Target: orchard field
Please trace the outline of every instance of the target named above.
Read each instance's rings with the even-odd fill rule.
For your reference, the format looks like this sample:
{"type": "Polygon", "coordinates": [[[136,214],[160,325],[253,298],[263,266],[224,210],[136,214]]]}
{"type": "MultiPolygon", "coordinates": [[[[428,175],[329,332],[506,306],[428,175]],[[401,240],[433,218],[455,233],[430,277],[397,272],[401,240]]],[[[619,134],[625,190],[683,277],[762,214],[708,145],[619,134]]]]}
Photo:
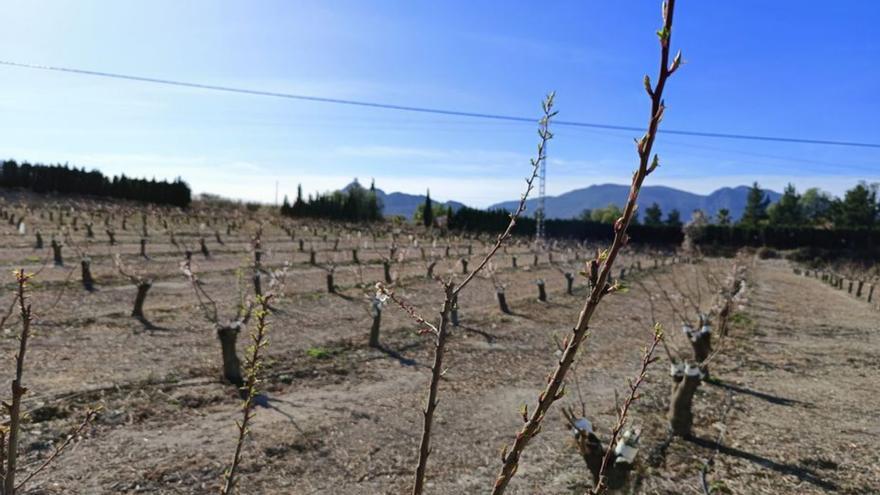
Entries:
{"type": "MultiPolygon", "coordinates": [[[[483,258],[495,238],[385,223],[358,225],[287,220],[265,209],[199,204],[186,211],[129,204],[6,194],[3,204],[0,261],[5,268],[3,312],[14,302],[15,268],[33,273],[27,296],[35,316],[24,371],[22,466],[38,466],[82,421],[87,408],[102,408],[49,467],[26,486],[30,493],[216,493],[235,449],[242,398],[224,370],[217,328],[193,287],[215,300],[220,323],[235,319],[255,294],[255,272],[262,290],[272,294],[262,385],[239,473],[240,493],[399,493],[408,491],[417,455],[426,388],[430,378],[435,340],[391,300],[376,299],[377,281],[432,320],[443,300],[443,288],[427,275],[461,278],[483,258]],[[131,316],[139,282],[150,282],[141,318],[131,316]],[[94,290],[83,287],[82,259],[88,259],[94,290]],[[54,262],[52,240],[60,246],[61,266],[54,262]],[[369,345],[378,312],[378,345],[369,345]]],[[[628,246],[612,273],[622,289],[608,295],[595,317],[562,397],[523,457],[509,493],[584,493],[593,483],[563,410],[588,418],[597,436],[606,440],[616,420],[615,400],[622,402],[657,322],[666,330],[631,410],[627,423],[641,432],[638,457],[621,493],[872,493],[880,491],[877,368],[879,346],[876,301],[868,302],[868,280],[860,293],[784,261],[742,252],[734,258],[714,258],[643,246],[628,246]],[[706,376],[693,395],[691,435],[669,436],[672,362],[690,360],[691,345],[680,329],[685,319],[693,326],[702,312],[715,330],[706,376]],[[718,304],[729,306],[722,322],[718,304]]],[[[533,401],[559,357],[560,343],[575,322],[588,290],[583,272],[598,246],[553,240],[541,249],[525,239],[513,238],[458,298],[457,324],[450,327],[425,488],[432,493],[483,493],[491,486],[500,465],[501,452],[522,423],[520,408],[533,401]],[[546,301],[539,300],[538,280],[545,284],[546,301]],[[509,312],[499,308],[498,291],[503,293],[509,312]]],[[[21,323],[13,306],[3,328],[4,372],[12,376],[21,323]]],[[[253,318],[237,334],[237,353],[244,364],[253,318]]]]}

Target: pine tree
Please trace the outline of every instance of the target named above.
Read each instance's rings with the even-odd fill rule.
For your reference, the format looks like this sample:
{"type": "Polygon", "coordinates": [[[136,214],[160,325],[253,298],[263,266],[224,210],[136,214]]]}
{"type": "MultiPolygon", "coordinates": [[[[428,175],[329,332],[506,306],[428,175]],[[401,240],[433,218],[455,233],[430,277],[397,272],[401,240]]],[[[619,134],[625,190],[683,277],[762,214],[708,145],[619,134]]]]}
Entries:
{"type": "Polygon", "coordinates": [[[877,185],[870,186],[863,182],[861,182],[852,189],[848,190],[842,200],[838,200],[835,204],[833,217],[835,227],[863,227],[868,228],[873,227],[877,220],[878,213],[877,192],[877,185]]]}
{"type": "Polygon", "coordinates": [[[792,184],[788,184],[785,189],[783,195],[778,202],[770,206],[767,211],[770,224],[780,226],[798,226],[804,224],[804,217],[802,208],[800,204],[800,197],[792,184]]]}
{"type": "Polygon", "coordinates": [[[756,227],[768,218],[767,210],[770,200],[765,194],[757,182],[754,182],[748,193],[747,202],[740,224],[747,226],[756,227]]]}
{"type": "Polygon", "coordinates": [[[666,225],[673,227],[680,227],[683,225],[680,217],[680,213],[678,209],[673,209],[668,213],[666,221],[666,225]]]}
{"type": "Polygon", "coordinates": [[[662,219],[662,211],[658,203],[654,202],[652,205],[645,210],[645,214],[644,225],[653,227],[660,226],[663,224],[662,219]]]}
{"type": "Polygon", "coordinates": [[[730,210],[726,208],[722,208],[717,211],[716,217],[716,222],[718,225],[727,226],[731,224],[730,210]]]}

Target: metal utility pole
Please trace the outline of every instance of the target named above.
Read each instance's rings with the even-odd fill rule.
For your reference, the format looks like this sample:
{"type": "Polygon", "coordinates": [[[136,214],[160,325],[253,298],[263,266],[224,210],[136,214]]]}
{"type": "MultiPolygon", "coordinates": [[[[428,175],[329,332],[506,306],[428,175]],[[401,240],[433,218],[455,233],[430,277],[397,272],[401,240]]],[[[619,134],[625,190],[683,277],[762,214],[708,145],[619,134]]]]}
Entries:
{"type": "Polygon", "coordinates": [[[546,143],[545,145],[545,155],[541,162],[539,172],[538,206],[535,213],[536,221],[536,243],[539,245],[543,245],[546,236],[544,223],[545,217],[545,209],[546,163],[546,143]]]}

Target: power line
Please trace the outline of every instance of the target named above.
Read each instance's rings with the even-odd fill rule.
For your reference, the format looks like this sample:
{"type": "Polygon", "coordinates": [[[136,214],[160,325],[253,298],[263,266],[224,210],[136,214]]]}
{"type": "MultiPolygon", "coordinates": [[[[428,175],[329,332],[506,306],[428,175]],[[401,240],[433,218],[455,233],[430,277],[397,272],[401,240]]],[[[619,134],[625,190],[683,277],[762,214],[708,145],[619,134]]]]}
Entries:
{"type": "MultiPolygon", "coordinates": [[[[65,67],[47,66],[0,60],[0,65],[19,68],[59,72],[174,86],[250,95],[281,98],[294,100],[325,103],[421,113],[528,123],[536,123],[536,118],[454,110],[376,102],[305,95],[189,82],[90,70],[65,67]]],[[[665,129],[658,132],[666,134],[720,139],[791,143],[880,149],[880,143],[846,141],[822,139],[809,139],[779,136],[775,136],[665,129]]],[[[642,127],[627,126],[590,122],[555,120],[553,124],[563,126],[636,132],[641,133],[645,131],[642,127]]]]}

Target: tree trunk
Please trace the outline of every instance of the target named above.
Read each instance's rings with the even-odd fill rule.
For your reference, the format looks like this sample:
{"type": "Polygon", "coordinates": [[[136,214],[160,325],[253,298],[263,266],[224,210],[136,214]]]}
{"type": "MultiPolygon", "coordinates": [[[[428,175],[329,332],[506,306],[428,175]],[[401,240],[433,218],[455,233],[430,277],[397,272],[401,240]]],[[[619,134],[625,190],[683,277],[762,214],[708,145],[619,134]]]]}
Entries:
{"type": "Polygon", "coordinates": [[[584,449],[581,453],[591,473],[593,480],[593,484],[598,483],[601,469],[605,454],[605,449],[601,442],[595,434],[591,432],[586,433],[587,437],[585,442],[583,442],[584,449]]]}
{"type": "Polygon", "coordinates": [[[209,258],[210,257],[210,253],[204,238],[200,238],[200,249],[205,259],[209,258]]]}
{"type": "Polygon", "coordinates": [[[81,268],[82,282],[85,289],[91,293],[94,289],[94,281],[90,269],[90,260],[84,258],[81,262],[81,268]]]}
{"type": "Polygon", "coordinates": [[[392,280],[390,268],[390,262],[387,260],[383,260],[383,265],[384,279],[386,284],[391,284],[392,280]]]}
{"type": "Polygon", "coordinates": [[[569,295],[573,295],[573,287],[574,277],[572,273],[568,272],[567,271],[564,275],[564,276],[566,280],[566,293],[569,295]]]}
{"type": "Polygon", "coordinates": [[[352,249],[352,262],[356,264],[359,264],[360,262],[358,256],[358,250],[356,249],[352,249]]]}
{"type": "Polygon", "coordinates": [[[500,311],[506,314],[512,314],[508,306],[506,301],[506,297],[504,292],[496,289],[496,298],[498,302],[500,311]]]}
{"type": "Polygon", "coordinates": [[[683,331],[688,339],[692,347],[695,362],[700,366],[704,374],[708,374],[708,367],[702,364],[709,356],[712,350],[711,343],[711,328],[701,315],[701,326],[699,330],[691,329],[688,325],[683,326],[683,331]]]}
{"type": "Polygon", "coordinates": [[[686,438],[690,437],[693,423],[693,414],[692,410],[693,396],[701,381],[700,373],[698,368],[688,366],[683,378],[674,388],[670,402],[668,417],[670,424],[671,431],[676,435],[686,438]]]}
{"type": "Polygon", "coordinates": [[[331,294],[335,293],[335,290],[334,277],[333,273],[327,273],[326,276],[326,284],[328,293],[332,293],[331,294]]]}
{"type": "Polygon", "coordinates": [[[369,339],[369,346],[375,348],[380,348],[379,338],[381,323],[381,302],[375,299],[372,304],[372,313],[373,319],[369,339]]]}
{"type": "Polygon", "coordinates": [[[511,259],[511,267],[514,269],[518,268],[517,267],[517,258],[516,256],[512,256],[511,259]]]}
{"type": "Polygon", "coordinates": [[[223,368],[223,375],[225,380],[239,388],[243,386],[244,382],[242,376],[240,362],[236,352],[237,337],[240,331],[241,325],[237,323],[220,326],[217,329],[217,335],[221,345],[223,368]]]}
{"type": "Polygon", "coordinates": [[[38,230],[35,235],[36,236],[36,240],[35,249],[43,249],[44,246],[43,239],[41,234],[38,230]]]}
{"type": "Polygon", "coordinates": [[[51,245],[53,251],[54,265],[57,266],[63,266],[62,247],[60,243],[53,239],[51,245]]]}
{"type": "Polygon", "coordinates": [[[254,291],[256,296],[261,297],[263,294],[261,280],[261,274],[259,270],[254,271],[253,279],[254,291]]]}
{"type": "Polygon", "coordinates": [[[433,278],[433,272],[435,267],[437,263],[436,261],[432,261],[427,267],[427,269],[426,278],[431,279],[433,278]]]}
{"type": "Polygon", "coordinates": [[[140,320],[145,320],[143,309],[143,306],[148,292],[152,285],[150,281],[140,281],[137,286],[137,292],[132,313],[131,316],[140,320]]]}
{"type": "Polygon", "coordinates": [[[465,274],[465,276],[468,272],[468,260],[464,258],[462,258],[461,261],[462,270],[462,274],[465,274]]]}
{"type": "Polygon", "coordinates": [[[141,238],[140,241],[140,254],[143,258],[147,259],[148,257],[146,253],[146,244],[147,240],[145,238],[141,238]]]}

